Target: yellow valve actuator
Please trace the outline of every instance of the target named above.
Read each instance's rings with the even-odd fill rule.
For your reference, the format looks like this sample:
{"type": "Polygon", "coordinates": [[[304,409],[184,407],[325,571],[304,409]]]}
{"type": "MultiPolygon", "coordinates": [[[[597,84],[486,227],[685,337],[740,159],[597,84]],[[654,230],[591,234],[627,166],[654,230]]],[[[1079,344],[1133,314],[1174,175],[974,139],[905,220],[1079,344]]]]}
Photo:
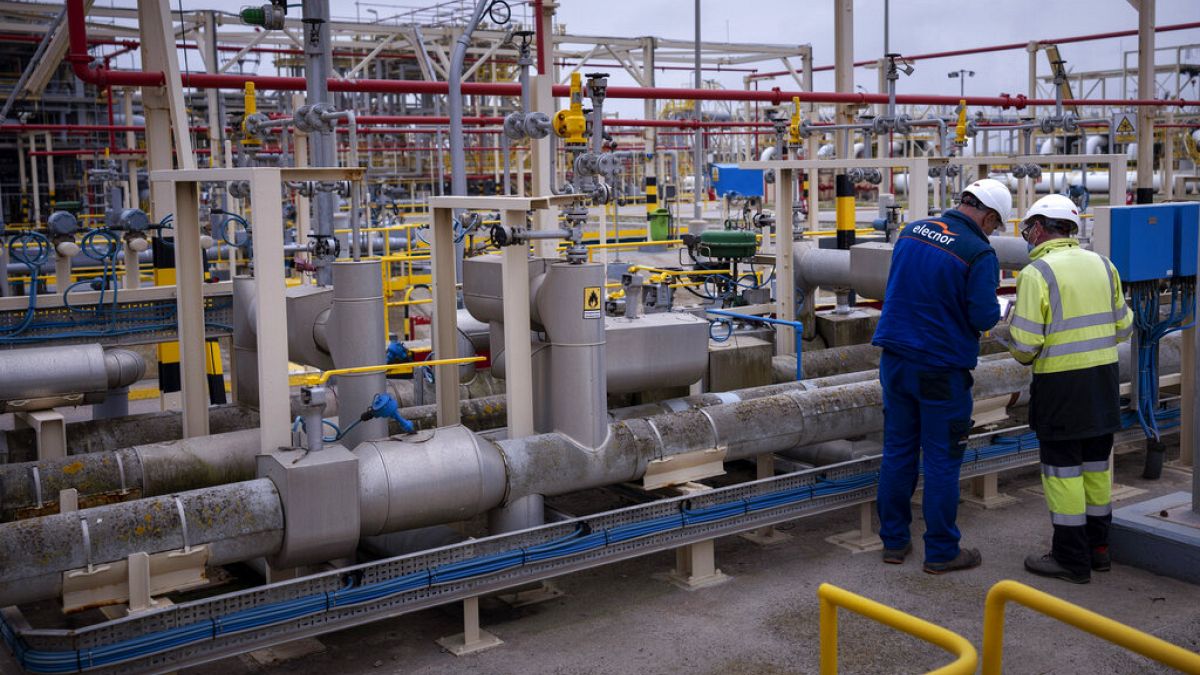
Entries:
{"type": "Polygon", "coordinates": [[[967,120],[967,108],[965,99],[961,99],[958,108],[958,117],[955,129],[955,138],[954,143],[959,146],[965,146],[966,142],[967,120]]]}
{"type": "Polygon", "coordinates": [[[243,141],[243,145],[259,145],[262,143],[257,139],[249,136],[246,132],[246,118],[257,113],[257,101],[255,83],[247,81],[244,86],[244,114],[242,120],[242,130],[246,137],[243,141]]]}
{"type": "Polygon", "coordinates": [[[789,143],[793,145],[798,145],[801,143],[800,130],[801,123],[800,106],[800,101],[799,97],[793,97],[792,102],[793,106],[793,110],[789,125],[789,143]]]}
{"type": "Polygon", "coordinates": [[[582,107],[582,85],[580,73],[575,72],[571,74],[570,89],[570,101],[569,108],[557,112],[554,117],[553,126],[555,133],[568,144],[586,144],[586,119],[582,107]]]}

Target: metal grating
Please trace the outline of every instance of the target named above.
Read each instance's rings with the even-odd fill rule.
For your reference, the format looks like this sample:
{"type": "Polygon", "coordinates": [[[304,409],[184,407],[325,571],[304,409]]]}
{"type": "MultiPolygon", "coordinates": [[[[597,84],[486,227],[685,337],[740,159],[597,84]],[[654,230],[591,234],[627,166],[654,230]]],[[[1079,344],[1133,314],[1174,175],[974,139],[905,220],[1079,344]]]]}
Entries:
{"type": "MultiPolygon", "coordinates": [[[[84,308],[50,307],[36,309],[32,326],[16,335],[10,335],[6,329],[18,326],[24,321],[26,310],[0,311],[0,349],[10,349],[37,344],[65,345],[99,343],[104,346],[148,344],[177,339],[176,304],[174,299],[119,302],[114,306],[105,303],[103,313],[94,313],[92,304],[84,308]]],[[[211,296],[205,298],[206,335],[211,338],[231,335],[233,319],[232,302],[230,297],[211,296]]]]}

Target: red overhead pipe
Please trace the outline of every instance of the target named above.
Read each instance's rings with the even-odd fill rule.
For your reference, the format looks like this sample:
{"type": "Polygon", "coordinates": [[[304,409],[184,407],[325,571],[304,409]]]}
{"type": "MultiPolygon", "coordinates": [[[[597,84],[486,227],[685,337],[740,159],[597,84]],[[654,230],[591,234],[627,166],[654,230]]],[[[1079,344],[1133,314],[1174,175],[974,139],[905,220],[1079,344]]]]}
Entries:
{"type": "MultiPolygon", "coordinates": [[[[608,98],[749,101],[759,101],[779,105],[794,98],[807,102],[856,104],[863,105],[889,102],[886,94],[827,92],[785,92],[776,87],[768,91],[720,90],[669,88],[608,87],[608,98]]],[[[87,55],[87,39],[83,0],[67,0],[68,22],[71,49],[68,57],[76,75],[86,82],[102,86],[161,86],[164,82],[163,72],[120,71],[89,68],[91,57],[87,55]]],[[[305,78],[272,76],[187,73],[182,75],[182,86],[197,88],[243,89],[246,82],[253,82],[259,90],[306,90],[305,78]]],[[[328,85],[330,92],[446,94],[448,87],[446,82],[330,78],[328,85]]],[[[1057,104],[1053,99],[1027,99],[1023,95],[1013,96],[1003,94],[997,97],[966,96],[967,105],[1020,109],[1028,105],[1048,106],[1057,104]]],[[[1177,106],[1200,105],[1200,101],[1141,99],[1073,99],[1062,102],[1067,105],[1151,106],[1177,106]]],[[[461,83],[464,95],[503,96],[520,96],[520,85],[516,83],[474,83],[461,83]]],[[[902,104],[953,106],[959,104],[959,96],[897,95],[896,102],[902,104]]],[[[569,96],[567,85],[555,85],[552,90],[555,97],[569,96]]]]}
{"type": "MultiPolygon", "coordinates": [[[[83,134],[101,132],[143,132],[146,127],[135,125],[91,124],[0,124],[0,133],[57,132],[63,132],[69,134],[83,134]]],[[[208,126],[192,126],[188,131],[200,133],[207,132],[208,126]]]]}
{"type": "MultiPolygon", "coordinates": [[[[39,150],[31,151],[27,153],[30,157],[49,156],[71,156],[104,155],[107,151],[107,154],[115,156],[124,155],[141,155],[147,152],[143,149],[111,148],[102,148],[100,149],[73,149],[39,150]]],[[[206,148],[194,149],[195,153],[199,155],[206,155],[211,153],[211,150],[206,148]]]]}
{"type": "MultiPolygon", "coordinates": [[[[904,59],[911,61],[936,59],[957,56],[1026,49],[1031,42],[1022,42],[912,55],[903,55],[904,59]]],[[[1092,34],[1054,39],[1045,39],[1032,42],[1037,45],[1064,44],[1124,37],[1137,36],[1138,30],[1131,30],[1092,34]]],[[[1160,26],[1155,28],[1155,32],[1166,32],[1196,28],[1200,28],[1200,22],[1193,22],[1160,26]]],[[[752,79],[767,79],[790,74],[791,71],[771,71],[748,76],[752,79]]],[[[878,58],[854,62],[854,66],[858,67],[877,64],[878,58]]],[[[814,66],[813,72],[833,70],[835,65],[814,66]]]]}

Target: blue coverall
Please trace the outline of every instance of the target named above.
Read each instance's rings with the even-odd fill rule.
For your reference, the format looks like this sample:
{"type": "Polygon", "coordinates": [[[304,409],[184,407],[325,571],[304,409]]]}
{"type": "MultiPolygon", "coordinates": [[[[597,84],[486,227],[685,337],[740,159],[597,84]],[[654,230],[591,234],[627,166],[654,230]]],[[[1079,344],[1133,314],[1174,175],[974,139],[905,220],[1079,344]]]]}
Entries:
{"type": "Polygon", "coordinates": [[[960,535],[955,523],[959,498],[959,471],[971,423],[973,379],[969,371],[977,365],[980,333],[993,327],[1001,316],[996,294],[999,281],[999,264],[985,234],[969,217],[953,209],[934,219],[916,221],[905,228],[895,242],[884,305],[872,343],[883,349],[880,370],[885,416],[883,458],[877,498],[881,539],[887,549],[902,549],[910,542],[911,499],[917,485],[919,453],[924,450],[924,474],[925,562],[934,563],[951,561],[958,556],[960,535]]]}

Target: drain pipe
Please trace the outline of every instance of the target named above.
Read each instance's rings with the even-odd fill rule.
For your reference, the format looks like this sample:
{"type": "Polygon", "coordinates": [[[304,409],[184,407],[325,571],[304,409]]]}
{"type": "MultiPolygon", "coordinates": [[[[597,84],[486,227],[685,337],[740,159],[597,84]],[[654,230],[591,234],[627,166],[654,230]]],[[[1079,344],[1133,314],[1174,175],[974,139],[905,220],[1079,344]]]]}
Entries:
{"type": "MultiPolygon", "coordinates": [[[[306,97],[307,104],[322,109],[330,108],[328,80],[333,74],[330,29],[330,0],[302,0],[302,20],[305,26],[304,41],[306,97]]],[[[310,165],[314,167],[331,167],[337,165],[336,138],[332,125],[315,125],[309,136],[310,165]]],[[[317,190],[313,200],[315,231],[320,238],[333,237],[336,196],[332,191],[322,188],[317,190]]],[[[325,256],[313,255],[318,285],[327,286],[332,282],[332,272],[329,261],[325,256]]]]}
{"type": "MultiPolygon", "coordinates": [[[[466,54],[470,46],[472,34],[480,22],[487,7],[491,5],[492,0],[478,0],[471,18],[458,38],[453,51],[448,76],[448,102],[450,122],[451,194],[462,196],[467,195],[467,184],[464,147],[462,75],[466,54]]],[[[462,280],[462,262],[464,254],[464,237],[455,243],[455,279],[459,284],[462,280]]]]}

